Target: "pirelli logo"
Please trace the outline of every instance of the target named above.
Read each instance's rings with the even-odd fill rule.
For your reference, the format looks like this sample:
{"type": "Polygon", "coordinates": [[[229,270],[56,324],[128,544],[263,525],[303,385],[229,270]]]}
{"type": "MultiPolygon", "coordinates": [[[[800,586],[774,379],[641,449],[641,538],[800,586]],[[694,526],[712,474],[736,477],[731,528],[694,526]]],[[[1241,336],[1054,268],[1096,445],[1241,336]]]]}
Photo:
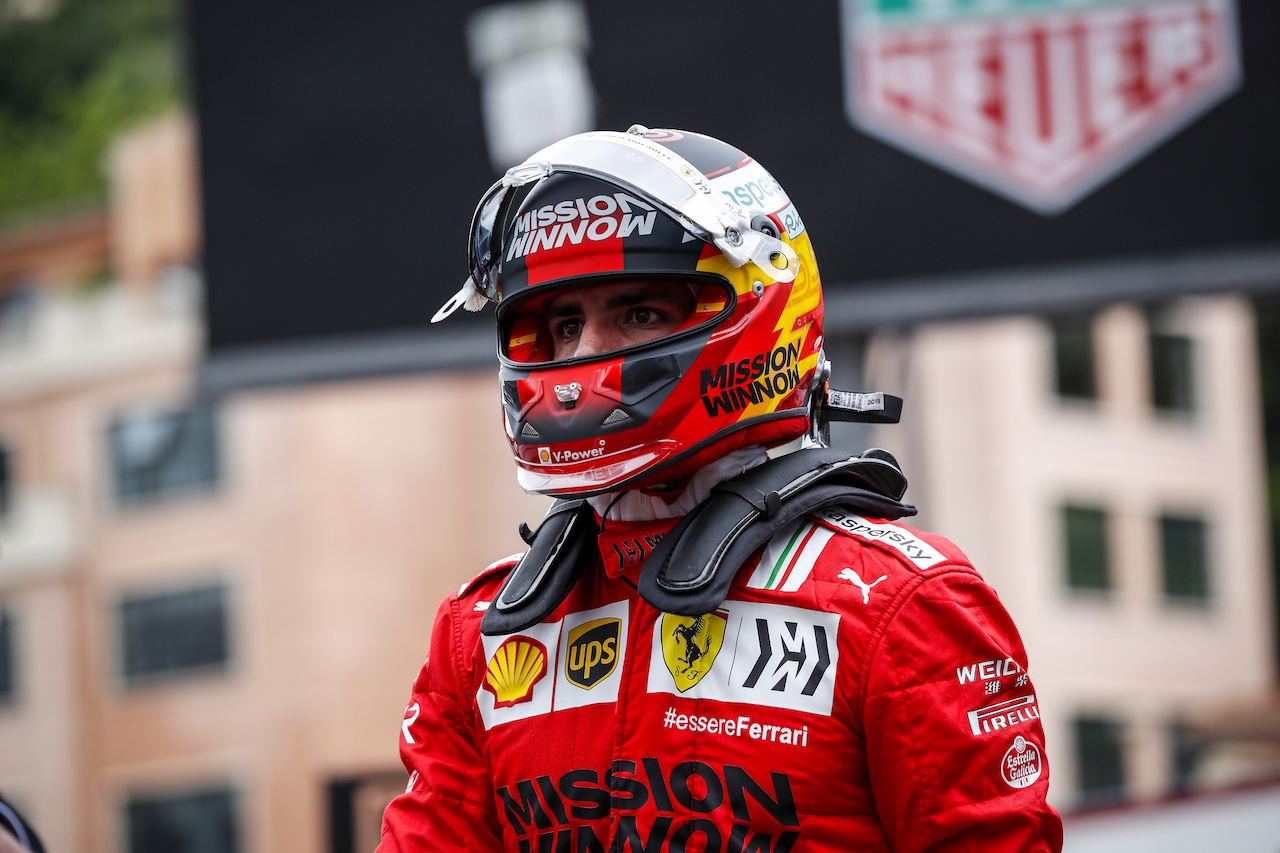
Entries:
{"type": "Polygon", "coordinates": [[[1030,694],[971,711],[967,714],[972,733],[975,737],[1001,729],[1010,728],[1040,718],[1035,694],[1030,694]]]}

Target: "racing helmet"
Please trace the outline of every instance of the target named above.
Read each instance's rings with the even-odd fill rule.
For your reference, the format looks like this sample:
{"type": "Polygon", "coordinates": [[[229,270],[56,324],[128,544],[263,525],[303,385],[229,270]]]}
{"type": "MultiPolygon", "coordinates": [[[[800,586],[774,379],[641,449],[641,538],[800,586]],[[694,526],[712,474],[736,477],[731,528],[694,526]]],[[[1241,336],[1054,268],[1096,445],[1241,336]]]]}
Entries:
{"type": "Polygon", "coordinates": [[[636,126],[625,132],[589,132],[554,143],[507,172],[480,201],[470,229],[470,278],[433,319],[442,319],[463,304],[476,311],[488,300],[497,303],[498,349],[505,430],[524,490],[561,497],[583,497],[630,488],[661,487],[742,446],[782,444],[807,433],[813,396],[824,385],[823,304],[818,270],[803,220],[781,186],[761,164],[733,146],[702,134],[636,126]],[[651,288],[680,303],[665,335],[607,351],[567,357],[557,352],[548,312],[586,290],[621,286],[622,291],[651,288]]]}

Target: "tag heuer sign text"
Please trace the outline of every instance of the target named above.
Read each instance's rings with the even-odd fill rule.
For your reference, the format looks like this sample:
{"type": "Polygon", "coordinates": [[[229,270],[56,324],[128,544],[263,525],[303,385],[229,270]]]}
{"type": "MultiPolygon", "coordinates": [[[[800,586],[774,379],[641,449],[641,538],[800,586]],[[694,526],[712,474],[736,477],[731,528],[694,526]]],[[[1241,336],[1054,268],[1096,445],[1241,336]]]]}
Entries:
{"type": "Polygon", "coordinates": [[[1048,216],[1059,213],[1114,176],[1236,89],[1241,80],[1233,0],[842,0],[846,105],[850,121],[861,130],[1048,216]]]}

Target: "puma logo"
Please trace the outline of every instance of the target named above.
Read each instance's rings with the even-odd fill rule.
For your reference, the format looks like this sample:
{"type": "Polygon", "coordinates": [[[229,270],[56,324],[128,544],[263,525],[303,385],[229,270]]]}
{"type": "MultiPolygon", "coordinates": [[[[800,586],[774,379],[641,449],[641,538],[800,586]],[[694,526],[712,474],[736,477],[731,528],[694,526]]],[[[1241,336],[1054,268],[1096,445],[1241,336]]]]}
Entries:
{"type": "Polygon", "coordinates": [[[887,579],[888,575],[882,575],[876,580],[868,584],[854,571],[850,568],[846,568],[841,571],[839,577],[847,580],[859,587],[862,591],[863,600],[864,604],[869,603],[869,594],[872,587],[887,579]]]}

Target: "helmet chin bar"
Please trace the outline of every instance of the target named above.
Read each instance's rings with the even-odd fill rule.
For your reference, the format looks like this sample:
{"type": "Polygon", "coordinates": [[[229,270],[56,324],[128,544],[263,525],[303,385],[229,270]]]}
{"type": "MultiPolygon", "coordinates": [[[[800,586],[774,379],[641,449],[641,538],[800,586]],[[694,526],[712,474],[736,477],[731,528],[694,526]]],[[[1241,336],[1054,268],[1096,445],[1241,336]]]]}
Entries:
{"type": "Polygon", "coordinates": [[[809,398],[809,412],[810,424],[808,430],[801,440],[801,449],[830,447],[830,422],[878,423],[883,424],[900,422],[903,403],[902,398],[880,392],[847,392],[830,388],[828,381],[830,374],[831,362],[821,355],[817,364],[809,398]]]}

